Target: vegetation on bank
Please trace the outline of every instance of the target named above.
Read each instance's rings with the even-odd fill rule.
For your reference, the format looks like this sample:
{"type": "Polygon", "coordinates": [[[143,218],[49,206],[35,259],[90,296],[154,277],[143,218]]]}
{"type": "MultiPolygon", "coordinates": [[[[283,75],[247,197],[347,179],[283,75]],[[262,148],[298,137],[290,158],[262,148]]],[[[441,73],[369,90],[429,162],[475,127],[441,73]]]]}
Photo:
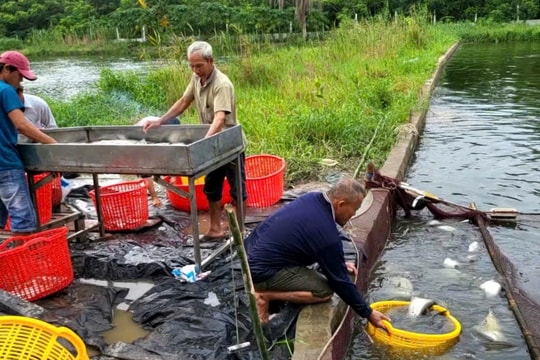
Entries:
{"type": "MultiPolygon", "coordinates": [[[[288,164],[287,183],[291,184],[316,178],[326,170],[320,163],[322,159],[329,158],[340,162],[332,171],[352,171],[364,156],[381,166],[395,140],[397,126],[407,122],[410,111],[418,107],[418,93],[425,80],[431,76],[437,60],[457,39],[454,33],[443,31],[443,27],[433,27],[410,18],[404,21],[388,23],[381,21],[344,24],[324,41],[298,46],[283,46],[278,48],[245,42],[236,54],[218,61],[218,67],[230,76],[236,87],[238,102],[238,115],[249,141],[247,154],[270,153],[284,157],[288,164]]],[[[134,73],[114,73],[108,70],[103,70],[98,93],[82,96],[69,103],[51,101],[59,126],[97,124],[132,124],[136,119],[149,114],[161,114],[181,95],[192,72],[184,63],[172,62],[144,77],[134,73]]],[[[193,109],[182,118],[183,123],[197,123],[196,115],[193,109]]],[[[178,51],[185,60],[185,44],[178,51]]]]}
{"type": "Polygon", "coordinates": [[[428,0],[391,0],[383,1],[361,0],[171,0],[4,0],[0,2],[0,37],[18,38],[26,42],[33,32],[45,31],[56,36],[114,39],[118,33],[123,38],[140,37],[144,27],[148,36],[159,42],[167,42],[177,36],[187,36],[208,37],[218,33],[230,35],[328,31],[340,26],[342,20],[357,18],[362,20],[380,17],[389,20],[396,16],[403,17],[413,16],[421,7],[430,19],[439,23],[488,21],[499,23],[540,18],[540,4],[538,0],[494,0],[484,1],[472,0],[450,1],[428,0]]]}
{"type": "MultiPolygon", "coordinates": [[[[242,38],[236,42],[226,37],[216,37],[209,41],[215,45],[219,68],[229,75],[236,88],[238,100],[238,115],[249,141],[248,154],[270,153],[284,157],[287,162],[287,185],[316,179],[328,173],[341,171],[352,172],[361,160],[372,161],[378,166],[382,165],[395,141],[400,126],[407,122],[411,111],[427,105],[419,103],[419,90],[433,72],[438,58],[454,43],[460,39],[488,40],[495,36],[502,36],[501,40],[527,37],[536,38],[538,31],[515,25],[491,27],[474,26],[470,24],[432,26],[413,17],[394,22],[374,21],[344,24],[321,42],[307,42],[300,46],[276,46],[269,42],[255,42],[242,38]],[[336,167],[328,168],[321,164],[321,159],[333,159],[339,161],[336,167]]],[[[95,94],[82,95],[69,102],[50,101],[60,126],[131,124],[145,115],[160,115],[181,95],[192,72],[184,62],[187,39],[176,46],[158,49],[167,65],[144,76],[133,72],[117,73],[104,69],[98,85],[99,91],[95,94]]],[[[196,112],[192,109],[182,117],[182,123],[197,123],[196,112]]]]}

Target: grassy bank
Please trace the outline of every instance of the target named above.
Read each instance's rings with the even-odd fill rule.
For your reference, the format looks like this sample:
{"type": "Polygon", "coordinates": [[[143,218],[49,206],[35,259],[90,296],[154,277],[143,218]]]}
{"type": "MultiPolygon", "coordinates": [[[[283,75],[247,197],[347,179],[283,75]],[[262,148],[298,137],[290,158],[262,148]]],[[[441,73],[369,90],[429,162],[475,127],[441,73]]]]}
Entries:
{"type": "Polygon", "coordinates": [[[525,23],[496,24],[492,23],[481,23],[474,24],[470,23],[450,24],[446,24],[444,25],[447,30],[457,34],[463,42],[507,42],[540,40],[540,26],[532,26],[525,23]]]}
{"type": "MultiPolygon", "coordinates": [[[[438,58],[456,41],[498,41],[536,37],[536,28],[523,25],[496,26],[463,24],[433,26],[410,18],[391,23],[376,21],[343,25],[323,42],[294,46],[271,47],[243,40],[217,66],[229,75],[236,87],[238,99],[238,114],[249,141],[247,154],[270,153],[284,157],[287,161],[287,183],[292,184],[308,180],[315,180],[329,172],[354,171],[361,158],[381,166],[396,138],[396,128],[407,122],[410,111],[428,105],[419,103],[419,91],[425,80],[431,76],[438,58]],[[337,160],[339,165],[329,170],[319,163],[326,158],[337,160]]],[[[99,85],[100,92],[95,95],[82,96],[69,103],[53,102],[52,106],[61,126],[96,124],[129,124],[148,114],[161,114],[181,95],[191,74],[187,66],[173,59],[184,59],[185,44],[179,44],[177,48],[166,49],[172,59],[170,64],[144,77],[134,73],[115,73],[104,69],[99,85]]],[[[185,123],[196,123],[195,111],[191,110],[181,119],[185,123]]]]}
{"type": "MultiPolygon", "coordinates": [[[[339,165],[331,171],[353,171],[362,157],[382,165],[395,140],[396,128],[407,121],[411,110],[427,104],[418,104],[418,93],[423,83],[432,74],[437,60],[457,39],[457,33],[420,23],[412,18],[399,22],[387,23],[380,21],[346,24],[336,31],[324,42],[305,46],[253,49],[253,44],[247,41],[237,50],[237,54],[217,65],[235,82],[238,99],[238,114],[249,141],[248,154],[269,153],[284,157],[287,161],[287,183],[292,184],[309,179],[313,180],[325,172],[321,160],[327,158],[337,160],[339,165]],[[373,137],[373,144],[367,148],[373,137]]],[[[69,103],[55,102],[51,104],[61,126],[96,124],[128,124],[149,113],[160,114],[181,95],[190,75],[189,67],[181,64],[173,63],[142,78],[135,73],[119,74],[104,70],[99,85],[101,91],[96,95],[82,96],[69,103]]],[[[185,123],[193,123],[197,121],[193,110],[181,119],[185,123]]]]}
{"type": "Polygon", "coordinates": [[[109,31],[102,29],[96,29],[95,31],[91,31],[84,34],[66,34],[59,31],[51,30],[33,30],[25,39],[7,38],[0,38],[0,50],[14,49],[22,52],[30,58],[37,58],[58,56],[75,55],[115,54],[122,55],[133,54],[139,52],[141,47],[138,43],[120,42],[108,40],[115,37],[109,31]]]}

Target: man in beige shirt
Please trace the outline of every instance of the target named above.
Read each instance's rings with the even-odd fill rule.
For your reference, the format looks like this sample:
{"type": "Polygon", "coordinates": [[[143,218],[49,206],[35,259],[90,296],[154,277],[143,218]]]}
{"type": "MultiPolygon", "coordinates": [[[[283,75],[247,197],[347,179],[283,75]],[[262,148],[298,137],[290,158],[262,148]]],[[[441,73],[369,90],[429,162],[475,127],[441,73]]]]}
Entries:
{"type": "MultiPolygon", "coordinates": [[[[175,102],[165,114],[158,119],[146,122],[142,127],[145,132],[154,127],[164,124],[170,119],[180,115],[194,102],[197,110],[200,123],[211,125],[205,136],[211,136],[219,132],[223,129],[237,125],[236,110],[236,98],[233,84],[225,74],[220,71],[214,64],[213,54],[211,45],[203,41],[196,41],[189,46],[187,50],[188,61],[193,73],[191,80],[181,98],[175,102]]],[[[209,173],[205,179],[204,191],[209,202],[210,228],[202,240],[218,240],[224,238],[224,233],[221,227],[221,198],[224,181],[226,177],[231,187],[231,193],[235,206],[238,198],[238,190],[236,186],[236,178],[235,163],[231,162],[209,173]]],[[[247,198],[245,183],[244,153],[240,155],[242,183],[242,195],[244,203],[247,198]]]]}

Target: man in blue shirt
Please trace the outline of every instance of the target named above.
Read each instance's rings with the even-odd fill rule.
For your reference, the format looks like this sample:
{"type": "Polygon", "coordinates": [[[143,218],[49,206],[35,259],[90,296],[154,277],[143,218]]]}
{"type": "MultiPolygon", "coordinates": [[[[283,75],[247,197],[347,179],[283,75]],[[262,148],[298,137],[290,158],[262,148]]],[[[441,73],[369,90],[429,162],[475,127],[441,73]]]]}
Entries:
{"type": "Polygon", "coordinates": [[[17,233],[29,233],[35,231],[38,225],[34,208],[31,199],[22,160],[17,148],[18,132],[35,141],[46,144],[51,144],[56,142],[55,140],[38,129],[24,117],[24,106],[16,92],[22,81],[23,77],[31,81],[37,78],[30,68],[27,58],[22,54],[16,51],[6,51],[0,55],[0,228],[4,228],[9,214],[11,221],[11,231],[17,233]]]}
{"type": "Polygon", "coordinates": [[[320,303],[330,300],[334,292],[359,315],[369,320],[374,326],[384,328],[381,320],[390,320],[387,316],[370,308],[351,279],[350,273],[356,275],[357,270],[354,264],[345,262],[343,246],[338,226],[344,226],[360,207],[364,196],[364,186],[350,177],[343,177],[327,193],[313,192],[305,194],[277,211],[260,224],[246,239],[246,247],[248,260],[256,294],[259,317],[262,323],[267,323],[269,319],[268,306],[270,301],[279,300],[293,303],[308,304],[320,303]],[[315,263],[319,264],[320,272],[306,267],[315,263]]]}

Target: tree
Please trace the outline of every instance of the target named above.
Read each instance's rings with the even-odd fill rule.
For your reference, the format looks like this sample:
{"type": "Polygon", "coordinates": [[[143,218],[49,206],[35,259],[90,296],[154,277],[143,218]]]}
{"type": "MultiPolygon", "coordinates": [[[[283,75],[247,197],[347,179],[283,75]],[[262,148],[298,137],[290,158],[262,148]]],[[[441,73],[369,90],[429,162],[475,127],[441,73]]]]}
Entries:
{"type": "Polygon", "coordinates": [[[119,8],[120,4],[120,0],[88,0],[91,6],[93,6],[97,15],[100,16],[104,16],[111,13],[112,12],[118,8],[119,8]]]}
{"type": "Polygon", "coordinates": [[[313,4],[313,0],[295,0],[295,16],[301,29],[303,38],[306,39],[307,37],[307,15],[308,11],[312,8],[313,4]]]}
{"type": "Polygon", "coordinates": [[[520,0],[517,5],[519,5],[519,12],[518,14],[520,19],[524,20],[527,19],[534,19],[538,17],[539,9],[539,5],[538,1],[530,0],[520,0]]]}

